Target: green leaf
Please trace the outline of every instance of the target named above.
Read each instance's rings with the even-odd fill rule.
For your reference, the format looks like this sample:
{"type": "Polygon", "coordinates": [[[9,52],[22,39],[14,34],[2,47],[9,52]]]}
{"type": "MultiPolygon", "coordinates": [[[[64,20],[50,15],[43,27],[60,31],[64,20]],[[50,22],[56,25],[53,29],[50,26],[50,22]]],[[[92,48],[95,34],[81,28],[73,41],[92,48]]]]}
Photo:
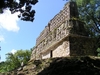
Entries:
{"type": "Polygon", "coordinates": [[[100,52],[100,48],[99,49],[98,47],[97,52],[100,52]]]}

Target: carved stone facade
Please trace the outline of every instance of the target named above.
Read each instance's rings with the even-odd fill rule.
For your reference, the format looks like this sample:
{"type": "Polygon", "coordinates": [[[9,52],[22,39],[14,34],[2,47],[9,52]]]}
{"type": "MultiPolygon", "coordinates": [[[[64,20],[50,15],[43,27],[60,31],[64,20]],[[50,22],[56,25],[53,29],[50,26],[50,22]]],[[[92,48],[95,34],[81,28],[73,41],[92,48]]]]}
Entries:
{"type": "Polygon", "coordinates": [[[50,20],[50,21],[43,31],[41,32],[39,37],[38,37],[36,41],[36,45],[33,50],[31,57],[31,59],[36,59],[36,60],[40,59],[44,59],[54,57],[64,57],[69,56],[73,55],[71,56],[84,55],[94,55],[94,51],[91,49],[94,47],[93,43],[90,42],[92,42],[91,39],[86,36],[87,35],[85,30],[84,27],[83,23],[77,20],[73,19],[74,18],[78,18],[78,13],[77,6],[75,2],[69,2],[67,3],[66,3],[63,9],[64,10],[61,10],[58,14],[54,16],[54,18],[50,20]],[[92,47],[90,46],[86,46],[90,44],[91,44],[92,46],[92,47]]]}

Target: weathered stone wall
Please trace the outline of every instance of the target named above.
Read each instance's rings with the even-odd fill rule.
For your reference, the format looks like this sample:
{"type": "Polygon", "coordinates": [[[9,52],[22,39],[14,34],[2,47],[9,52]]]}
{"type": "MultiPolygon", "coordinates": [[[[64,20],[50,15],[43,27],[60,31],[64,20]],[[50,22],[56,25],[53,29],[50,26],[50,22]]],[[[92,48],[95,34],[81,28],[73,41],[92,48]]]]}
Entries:
{"type": "Polygon", "coordinates": [[[50,20],[50,21],[43,31],[42,31],[40,35],[37,39],[36,44],[37,46],[42,40],[46,39],[46,36],[48,36],[48,33],[52,33],[54,31],[58,28],[59,29],[58,27],[64,23],[66,23],[67,26],[69,24],[69,20],[73,17],[78,17],[78,15],[76,3],[72,2],[70,2],[66,4],[65,5],[63,9],[64,10],[61,10],[58,14],[54,16],[54,18],[50,20]]]}
{"type": "Polygon", "coordinates": [[[75,2],[69,2],[64,6],[63,10],[61,10],[58,14],[54,16],[54,18],[50,20],[50,21],[43,31],[41,32],[39,37],[37,38],[36,42],[36,46],[33,51],[32,54],[31,59],[35,59],[34,58],[38,60],[39,59],[43,59],[53,57],[58,57],[74,55],[82,55],[83,52],[83,55],[90,54],[90,55],[94,52],[92,51],[90,52],[92,53],[88,53],[91,51],[86,51],[85,53],[85,50],[92,50],[92,49],[91,45],[90,47],[89,45],[90,48],[86,47],[82,47],[88,43],[88,45],[91,43],[91,40],[86,42],[87,34],[85,30],[84,25],[83,23],[77,20],[73,19],[74,18],[78,19],[78,15],[77,6],[75,2]],[[74,40],[75,38],[75,42],[74,40]],[[85,40],[85,44],[84,42],[85,40]],[[74,38],[71,38],[72,37],[74,38]]]}
{"type": "Polygon", "coordinates": [[[55,49],[54,49],[52,53],[52,57],[63,57],[70,56],[70,51],[69,44],[69,40],[65,40],[67,41],[64,41],[60,44],[62,45],[60,45],[55,49]]]}
{"type": "Polygon", "coordinates": [[[36,50],[37,52],[36,47],[34,47],[31,55],[31,59],[29,60],[36,59],[36,50]]]}
{"type": "Polygon", "coordinates": [[[42,59],[51,58],[51,54],[50,53],[52,52],[48,51],[42,54],[42,59]]]}
{"type": "Polygon", "coordinates": [[[70,45],[70,55],[73,56],[77,56],[75,55],[79,56],[90,55],[97,55],[95,54],[96,52],[94,43],[95,45],[96,41],[96,40],[92,38],[86,37],[79,36],[81,37],[77,36],[74,36],[72,37],[73,36],[69,37],[70,45]]]}
{"type": "Polygon", "coordinates": [[[50,33],[48,33],[48,35],[37,45],[35,51],[36,49],[36,53],[39,53],[36,55],[39,56],[38,54],[40,54],[42,52],[46,51],[50,48],[52,47],[64,38],[68,36],[69,34],[70,26],[68,27],[67,23],[64,23],[56,29],[50,33]]]}
{"type": "Polygon", "coordinates": [[[69,38],[65,38],[67,39],[62,40],[55,44],[52,45],[54,46],[47,47],[49,48],[41,52],[42,58],[43,59],[55,57],[59,57],[64,56],[62,57],[70,56],[70,52],[69,43],[69,38]]]}

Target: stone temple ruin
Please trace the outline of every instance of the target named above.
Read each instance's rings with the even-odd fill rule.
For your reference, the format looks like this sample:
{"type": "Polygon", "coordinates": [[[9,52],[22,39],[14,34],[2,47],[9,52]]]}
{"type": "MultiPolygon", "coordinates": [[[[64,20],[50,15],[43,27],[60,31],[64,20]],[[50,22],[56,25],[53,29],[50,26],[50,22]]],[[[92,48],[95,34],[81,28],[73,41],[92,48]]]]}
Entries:
{"type": "Polygon", "coordinates": [[[36,59],[34,60],[43,59],[49,58],[62,57],[77,56],[90,55],[94,55],[95,51],[93,50],[94,46],[93,42],[95,42],[95,41],[87,36],[87,32],[86,32],[84,27],[84,23],[80,22],[82,21],[77,20],[78,16],[78,12],[76,3],[74,2],[70,2],[66,3],[63,9],[64,10],[61,10],[58,14],[54,16],[54,18],[50,20],[50,21],[43,31],[41,32],[39,37],[38,37],[36,41],[36,45],[33,50],[32,52],[31,59],[31,60],[36,59]]]}

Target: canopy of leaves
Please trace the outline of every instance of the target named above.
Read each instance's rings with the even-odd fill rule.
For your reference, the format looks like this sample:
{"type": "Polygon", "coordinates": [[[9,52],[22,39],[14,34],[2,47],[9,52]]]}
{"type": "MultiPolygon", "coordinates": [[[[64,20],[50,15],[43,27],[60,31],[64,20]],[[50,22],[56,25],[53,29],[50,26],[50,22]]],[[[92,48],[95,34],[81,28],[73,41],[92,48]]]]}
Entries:
{"type": "Polygon", "coordinates": [[[79,16],[81,20],[85,22],[88,28],[90,28],[90,31],[98,33],[100,33],[100,0],[75,0],[77,3],[79,12],[79,16]]]}
{"type": "MultiPolygon", "coordinates": [[[[95,45],[96,48],[100,48],[100,0],[73,0],[76,1],[78,7],[79,15],[79,19],[82,21],[84,21],[86,30],[88,31],[90,37],[92,37],[96,39],[97,39],[97,43],[95,45]]],[[[100,56],[100,52],[98,52],[98,56],[100,56]]]]}
{"type": "Polygon", "coordinates": [[[18,2],[15,0],[0,0],[0,12],[3,13],[3,9],[8,8],[11,12],[12,14],[16,12],[20,12],[20,15],[18,17],[22,19],[20,20],[29,21],[33,21],[34,19],[35,10],[32,10],[32,5],[34,5],[39,1],[37,0],[19,0],[19,2],[18,2]],[[25,9],[24,9],[21,7],[25,7],[25,9]]]}
{"type": "Polygon", "coordinates": [[[30,50],[19,50],[14,54],[15,58],[16,56],[17,58],[21,64],[22,61],[23,62],[25,63],[23,64],[28,64],[26,63],[30,60],[31,52],[30,50]]]}
{"type": "Polygon", "coordinates": [[[18,50],[15,54],[9,53],[5,54],[7,55],[6,60],[5,62],[1,62],[0,65],[0,72],[7,72],[15,69],[19,67],[20,67],[22,62],[25,64],[23,65],[27,64],[30,59],[31,54],[31,50],[18,50]]]}

